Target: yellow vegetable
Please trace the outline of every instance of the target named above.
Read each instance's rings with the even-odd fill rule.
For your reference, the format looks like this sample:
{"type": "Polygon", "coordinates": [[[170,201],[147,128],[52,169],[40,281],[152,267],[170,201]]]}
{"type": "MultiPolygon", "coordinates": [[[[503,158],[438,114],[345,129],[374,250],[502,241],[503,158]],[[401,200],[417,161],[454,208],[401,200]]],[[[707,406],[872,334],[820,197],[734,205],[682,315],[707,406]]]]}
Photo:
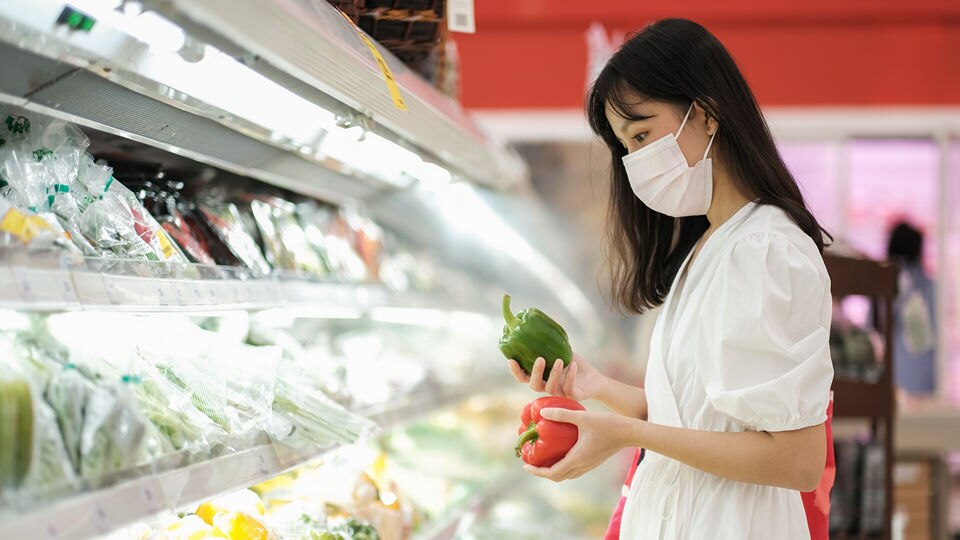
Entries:
{"type": "Polygon", "coordinates": [[[224,539],[228,538],[226,535],[205,523],[199,518],[193,515],[189,515],[172,523],[160,531],[155,532],[148,540],[201,540],[224,539]]]}
{"type": "Polygon", "coordinates": [[[209,525],[213,525],[215,516],[219,514],[233,512],[242,512],[256,516],[263,516],[265,513],[265,508],[263,503],[257,494],[247,489],[244,489],[203,503],[196,509],[195,514],[209,525]]]}
{"type": "Polygon", "coordinates": [[[223,533],[231,540],[274,540],[276,538],[262,522],[257,518],[249,514],[241,512],[229,512],[231,513],[219,514],[214,518],[214,525],[215,529],[223,533]]]}

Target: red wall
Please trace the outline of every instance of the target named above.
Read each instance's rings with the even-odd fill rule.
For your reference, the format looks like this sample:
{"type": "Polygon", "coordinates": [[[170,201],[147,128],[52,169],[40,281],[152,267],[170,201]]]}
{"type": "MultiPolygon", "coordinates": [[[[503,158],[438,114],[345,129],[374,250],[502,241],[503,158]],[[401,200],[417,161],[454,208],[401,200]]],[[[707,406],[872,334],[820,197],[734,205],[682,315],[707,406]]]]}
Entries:
{"type": "Polygon", "coordinates": [[[477,35],[454,34],[462,61],[462,101],[469,108],[577,108],[583,103],[587,72],[586,27],[595,20],[611,31],[634,31],[653,19],[669,16],[694,18],[716,34],[737,59],[762,105],[960,105],[960,1],[952,0],[713,0],[476,0],[477,35]]]}

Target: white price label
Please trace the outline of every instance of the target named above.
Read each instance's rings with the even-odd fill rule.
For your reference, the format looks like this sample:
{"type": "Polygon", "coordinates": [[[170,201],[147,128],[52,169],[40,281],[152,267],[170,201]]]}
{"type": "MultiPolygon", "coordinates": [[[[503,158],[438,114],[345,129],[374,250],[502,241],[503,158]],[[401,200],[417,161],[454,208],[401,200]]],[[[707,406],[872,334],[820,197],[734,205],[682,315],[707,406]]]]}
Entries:
{"type": "Polygon", "coordinates": [[[177,305],[182,306],[189,304],[186,299],[186,287],[180,283],[175,286],[175,293],[176,301],[177,305]]]}
{"type": "Polygon", "coordinates": [[[448,0],[447,6],[448,28],[451,32],[472,33],[476,33],[474,4],[474,0],[448,0]]]}
{"type": "Polygon", "coordinates": [[[234,284],[232,288],[233,288],[233,298],[235,303],[240,304],[245,302],[245,297],[243,287],[239,284],[234,284]]]}
{"type": "Polygon", "coordinates": [[[71,276],[68,272],[64,271],[62,275],[60,288],[64,299],[67,303],[78,303],[79,299],[71,276]]]}
{"type": "Polygon", "coordinates": [[[145,485],[140,488],[140,494],[148,513],[152,514],[160,511],[163,507],[163,502],[158,490],[153,485],[145,485]]]}
{"type": "Polygon", "coordinates": [[[159,305],[166,306],[174,305],[178,303],[174,286],[172,284],[165,282],[158,282],[155,287],[157,297],[159,305]]]}
{"type": "Polygon", "coordinates": [[[123,299],[120,289],[115,280],[107,276],[104,276],[104,283],[108,298],[111,304],[121,304],[123,299]]]}
{"type": "Polygon", "coordinates": [[[110,517],[106,509],[100,504],[95,504],[94,509],[94,517],[97,528],[101,533],[105,534],[111,531],[113,528],[110,517]]]}
{"type": "Polygon", "coordinates": [[[15,267],[13,270],[14,278],[22,300],[26,302],[34,302],[36,298],[35,294],[28,275],[28,269],[21,267],[15,267]]]}
{"type": "Polygon", "coordinates": [[[267,461],[263,453],[259,452],[257,455],[258,466],[259,468],[259,473],[262,475],[266,475],[270,473],[269,467],[267,465],[267,461]]]}

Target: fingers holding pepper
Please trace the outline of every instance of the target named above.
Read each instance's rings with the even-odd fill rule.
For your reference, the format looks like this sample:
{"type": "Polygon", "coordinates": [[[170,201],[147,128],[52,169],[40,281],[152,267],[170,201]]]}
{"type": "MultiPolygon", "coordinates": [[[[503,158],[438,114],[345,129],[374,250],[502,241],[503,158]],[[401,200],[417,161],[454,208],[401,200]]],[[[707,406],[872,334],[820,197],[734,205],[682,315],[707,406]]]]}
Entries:
{"type": "Polygon", "coordinates": [[[546,361],[541,356],[534,361],[530,370],[529,387],[536,392],[545,392],[544,372],[546,368],[546,361]]]}
{"type": "Polygon", "coordinates": [[[564,363],[562,359],[557,359],[547,375],[547,380],[544,386],[546,393],[557,396],[562,396],[564,395],[562,386],[564,377],[564,363]]]}
{"type": "Polygon", "coordinates": [[[528,384],[530,381],[530,376],[523,369],[517,361],[511,358],[508,362],[508,366],[511,372],[517,381],[524,384],[528,384]]]}
{"type": "Polygon", "coordinates": [[[554,423],[564,423],[576,426],[577,432],[576,442],[566,453],[563,458],[550,466],[537,466],[528,464],[523,467],[531,474],[557,482],[578,477],[600,465],[624,446],[615,435],[626,430],[629,419],[612,413],[574,410],[552,407],[541,409],[540,414],[541,418],[554,423]]]}

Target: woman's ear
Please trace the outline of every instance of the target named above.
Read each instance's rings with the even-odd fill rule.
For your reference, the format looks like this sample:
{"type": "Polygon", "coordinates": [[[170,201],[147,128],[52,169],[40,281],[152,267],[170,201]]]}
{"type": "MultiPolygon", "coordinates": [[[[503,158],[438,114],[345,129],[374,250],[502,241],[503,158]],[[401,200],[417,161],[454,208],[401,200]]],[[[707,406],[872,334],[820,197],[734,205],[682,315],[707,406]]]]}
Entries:
{"type": "Polygon", "coordinates": [[[694,101],[695,117],[698,122],[702,122],[707,135],[710,136],[714,135],[718,129],[719,125],[714,116],[698,101],[694,101]]]}

